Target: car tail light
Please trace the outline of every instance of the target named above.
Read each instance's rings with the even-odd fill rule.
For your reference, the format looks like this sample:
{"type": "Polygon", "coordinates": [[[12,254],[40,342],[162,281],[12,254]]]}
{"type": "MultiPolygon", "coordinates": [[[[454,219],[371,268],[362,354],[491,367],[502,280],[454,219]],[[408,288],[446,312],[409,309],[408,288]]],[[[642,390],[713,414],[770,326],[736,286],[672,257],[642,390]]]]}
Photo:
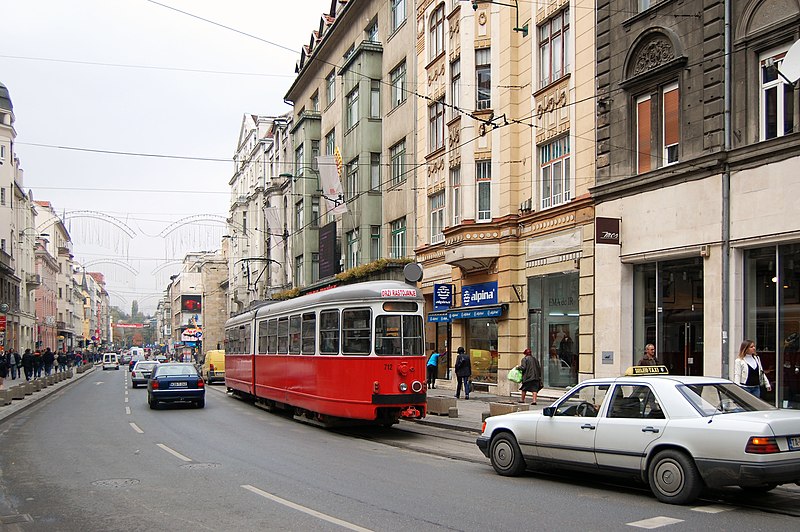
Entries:
{"type": "Polygon", "coordinates": [[[204,387],[204,381],[201,377],[198,381],[197,386],[201,388],[204,387]]]}
{"type": "Polygon", "coordinates": [[[134,370],[132,373],[132,377],[136,378],[134,377],[136,377],[136,373],[134,370]]]}
{"type": "Polygon", "coordinates": [[[154,389],[158,389],[159,387],[159,382],[156,380],[152,380],[152,388],[154,389]]]}
{"type": "Polygon", "coordinates": [[[781,452],[774,437],[766,437],[754,436],[749,439],[744,452],[754,454],[768,454],[781,452]]]}
{"type": "Polygon", "coordinates": [[[481,434],[483,434],[485,432],[486,428],[486,423],[485,420],[482,424],[481,434]]]}
{"type": "Polygon", "coordinates": [[[215,369],[214,365],[212,364],[209,365],[209,370],[212,371],[216,370],[215,369]]]}

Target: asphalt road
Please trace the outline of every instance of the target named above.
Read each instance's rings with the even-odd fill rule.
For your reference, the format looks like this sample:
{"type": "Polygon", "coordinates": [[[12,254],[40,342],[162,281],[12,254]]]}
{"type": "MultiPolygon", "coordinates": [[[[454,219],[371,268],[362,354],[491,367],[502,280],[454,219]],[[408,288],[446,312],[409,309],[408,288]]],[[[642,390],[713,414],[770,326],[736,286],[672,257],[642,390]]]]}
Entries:
{"type": "Polygon", "coordinates": [[[207,391],[206,408],[169,407],[155,411],[148,409],[145,389],[131,389],[129,374],[124,371],[95,371],[0,425],[0,508],[4,508],[0,530],[50,531],[185,530],[510,530],[616,530],[659,527],[670,530],[796,530],[797,518],[747,508],[739,504],[699,504],[691,508],[659,504],[644,487],[571,475],[530,474],[514,479],[497,476],[474,444],[474,435],[405,423],[392,429],[325,430],[294,421],[227,396],[221,386],[207,391]]]}

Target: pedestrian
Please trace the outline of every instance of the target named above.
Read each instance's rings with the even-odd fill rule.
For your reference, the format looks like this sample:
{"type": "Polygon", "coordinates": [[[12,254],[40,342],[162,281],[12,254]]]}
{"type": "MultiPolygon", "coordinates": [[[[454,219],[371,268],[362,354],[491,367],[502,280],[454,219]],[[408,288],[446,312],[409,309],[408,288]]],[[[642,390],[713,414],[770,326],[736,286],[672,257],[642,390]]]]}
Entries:
{"type": "Polygon", "coordinates": [[[653,343],[648,343],[645,347],[644,356],[638,361],[637,366],[655,366],[659,365],[657,360],[655,356],[655,347],[653,343]]]}
{"type": "Polygon", "coordinates": [[[22,364],[25,375],[26,380],[29,381],[33,378],[34,374],[35,366],[35,358],[28,347],[24,352],[21,359],[22,364]]]}
{"type": "Polygon", "coordinates": [[[734,363],[734,369],[733,382],[739,385],[746,391],[759,398],[761,397],[761,386],[764,385],[767,391],[771,391],[771,386],[764,372],[760,358],[756,353],[756,346],[754,341],[750,340],[745,340],[741,343],[739,353],[734,363]]]}
{"type": "Polygon", "coordinates": [[[457,379],[457,387],[455,397],[460,399],[462,385],[465,393],[465,399],[469,400],[471,369],[471,362],[463,347],[459,347],[457,351],[457,356],[455,364],[455,371],[457,379]]]}
{"type": "Polygon", "coordinates": [[[17,378],[22,376],[22,368],[21,355],[13,349],[11,352],[11,370],[12,380],[16,380],[17,378]]]}
{"type": "Polygon", "coordinates": [[[0,390],[4,389],[4,381],[7,375],[8,369],[8,353],[4,351],[0,351],[0,390]]]}
{"type": "Polygon", "coordinates": [[[428,360],[427,365],[427,384],[429,388],[436,388],[435,382],[437,377],[438,371],[438,365],[440,354],[436,351],[434,351],[428,360]]]}
{"type": "Polygon", "coordinates": [[[50,376],[52,372],[53,367],[55,360],[55,353],[48,346],[42,356],[42,362],[44,369],[44,373],[46,376],[50,376]]]}
{"type": "Polygon", "coordinates": [[[33,352],[33,364],[34,378],[38,378],[41,376],[43,365],[42,355],[41,351],[37,350],[33,352]]]}
{"type": "Polygon", "coordinates": [[[526,393],[531,392],[533,405],[537,405],[537,394],[542,388],[542,371],[540,363],[538,359],[533,357],[530,349],[526,348],[523,353],[523,358],[520,364],[517,368],[522,371],[522,380],[520,388],[521,394],[521,398],[520,403],[525,403],[526,393]]]}
{"type": "Polygon", "coordinates": [[[65,351],[62,348],[57,355],[57,360],[58,372],[66,372],[67,358],[65,351]]]}

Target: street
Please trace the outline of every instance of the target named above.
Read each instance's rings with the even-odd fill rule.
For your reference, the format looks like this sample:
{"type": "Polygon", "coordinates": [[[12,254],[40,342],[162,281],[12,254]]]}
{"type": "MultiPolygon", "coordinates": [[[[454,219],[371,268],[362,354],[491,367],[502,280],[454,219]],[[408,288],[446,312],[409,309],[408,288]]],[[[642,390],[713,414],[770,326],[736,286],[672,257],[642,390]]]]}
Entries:
{"type": "Polygon", "coordinates": [[[390,429],[325,430],[270,413],[226,395],[222,385],[207,389],[205,410],[173,405],[156,411],[148,409],[145,389],[131,390],[128,371],[95,371],[0,425],[0,507],[4,530],[66,530],[97,531],[120,530],[385,530],[614,530],[661,527],[668,530],[794,530],[798,524],[793,516],[773,512],[771,501],[778,501],[782,495],[762,495],[762,510],[745,507],[760,501],[745,499],[740,492],[721,495],[722,500],[685,507],[660,504],[645,487],[624,482],[576,475],[530,473],[519,478],[498,477],[474,444],[475,435],[406,422],[390,429]]]}

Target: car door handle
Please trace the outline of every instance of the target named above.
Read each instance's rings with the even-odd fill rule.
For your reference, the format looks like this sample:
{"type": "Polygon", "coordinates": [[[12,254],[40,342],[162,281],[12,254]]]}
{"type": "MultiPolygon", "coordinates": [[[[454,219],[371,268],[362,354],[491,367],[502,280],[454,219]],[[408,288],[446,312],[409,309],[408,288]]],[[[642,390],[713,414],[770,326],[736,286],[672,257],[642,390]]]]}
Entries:
{"type": "Polygon", "coordinates": [[[659,433],[660,431],[660,429],[652,427],[653,426],[649,426],[642,429],[642,432],[646,432],[659,433]]]}
{"type": "Polygon", "coordinates": [[[585,424],[580,427],[582,429],[584,429],[595,430],[595,426],[590,424],[585,424]]]}

